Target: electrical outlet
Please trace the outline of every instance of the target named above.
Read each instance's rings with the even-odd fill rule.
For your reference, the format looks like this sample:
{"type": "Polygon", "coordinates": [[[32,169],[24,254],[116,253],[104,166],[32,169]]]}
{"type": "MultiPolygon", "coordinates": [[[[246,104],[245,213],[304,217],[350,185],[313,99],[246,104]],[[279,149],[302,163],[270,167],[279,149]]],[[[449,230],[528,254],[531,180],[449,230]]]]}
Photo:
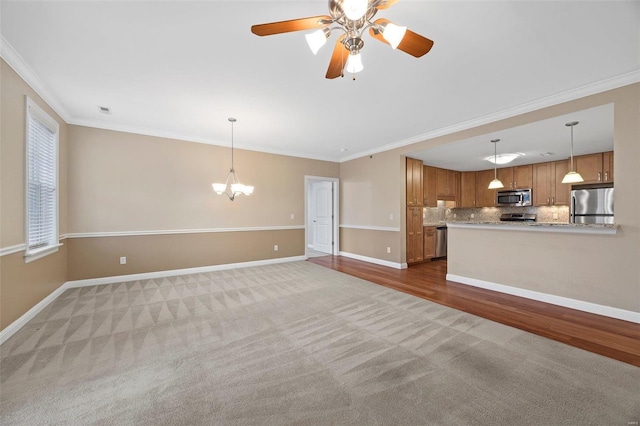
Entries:
{"type": "Polygon", "coordinates": [[[455,212],[453,215],[454,219],[458,216],[457,215],[455,212]]]}
{"type": "Polygon", "coordinates": [[[293,213],[291,213],[290,218],[292,220],[294,220],[295,216],[295,214],[293,213]]]}
{"type": "Polygon", "coordinates": [[[471,216],[471,219],[475,218],[475,214],[471,213],[470,218],[471,216]]]}
{"type": "Polygon", "coordinates": [[[391,248],[389,247],[387,247],[387,253],[391,253],[391,248]]]}
{"type": "Polygon", "coordinates": [[[278,245],[276,245],[278,244],[274,245],[274,251],[278,251],[279,249],[278,245]]]}
{"type": "Polygon", "coordinates": [[[393,220],[394,216],[392,213],[389,215],[389,220],[393,220]]]}
{"type": "Polygon", "coordinates": [[[426,217],[426,213],[423,213],[423,219],[427,218],[426,217]]]}
{"type": "Polygon", "coordinates": [[[553,220],[558,220],[558,213],[553,213],[552,216],[553,220]]]}
{"type": "Polygon", "coordinates": [[[127,259],[124,255],[122,258],[121,256],[119,261],[121,265],[123,265],[127,263],[127,259]]]}

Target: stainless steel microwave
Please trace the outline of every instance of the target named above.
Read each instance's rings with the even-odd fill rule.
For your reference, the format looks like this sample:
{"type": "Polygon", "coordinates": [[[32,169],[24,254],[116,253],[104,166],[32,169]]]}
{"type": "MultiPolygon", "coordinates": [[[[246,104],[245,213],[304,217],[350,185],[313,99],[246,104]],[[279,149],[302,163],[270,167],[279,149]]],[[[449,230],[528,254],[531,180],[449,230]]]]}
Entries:
{"type": "Polygon", "coordinates": [[[503,190],[497,192],[497,206],[530,206],[532,202],[532,193],[531,189],[516,189],[514,190],[503,190]]]}

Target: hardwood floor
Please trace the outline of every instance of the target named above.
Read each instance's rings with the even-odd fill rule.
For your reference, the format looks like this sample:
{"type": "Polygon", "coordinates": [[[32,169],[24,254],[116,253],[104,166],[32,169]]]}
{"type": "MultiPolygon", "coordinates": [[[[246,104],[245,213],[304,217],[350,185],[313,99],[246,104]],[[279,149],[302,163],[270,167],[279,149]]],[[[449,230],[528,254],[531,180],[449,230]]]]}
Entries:
{"type": "Polygon", "coordinates": [[[401,291],[447,306],[530,332],[640,367],[640,324],[615,319],[492,291],[457,283],[446,280],[447,260],[427,261],[403,270],[386,267],[339,256],[325,256],[308,259],[308,261],[391,288],[401,291]]]}

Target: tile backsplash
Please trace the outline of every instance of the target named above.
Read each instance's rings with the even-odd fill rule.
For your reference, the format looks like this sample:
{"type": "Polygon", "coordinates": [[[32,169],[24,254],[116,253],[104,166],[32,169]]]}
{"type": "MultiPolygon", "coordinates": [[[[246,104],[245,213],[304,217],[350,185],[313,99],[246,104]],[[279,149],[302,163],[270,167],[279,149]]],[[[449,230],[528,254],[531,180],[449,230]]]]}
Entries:
{"type": "Polygon", "coordinates": [[[475,208],[449,208],[445,207],[427,208],[424,209],[424,223],[436,223],[440,221],[466,221],[489,222],[495,222],[499,221],[500,215],[504,213],[531,213],[536,214],[536,221],[546,223],[569,223],[569,206],[544,206],[542,207],[497,207],[475,208]]]}

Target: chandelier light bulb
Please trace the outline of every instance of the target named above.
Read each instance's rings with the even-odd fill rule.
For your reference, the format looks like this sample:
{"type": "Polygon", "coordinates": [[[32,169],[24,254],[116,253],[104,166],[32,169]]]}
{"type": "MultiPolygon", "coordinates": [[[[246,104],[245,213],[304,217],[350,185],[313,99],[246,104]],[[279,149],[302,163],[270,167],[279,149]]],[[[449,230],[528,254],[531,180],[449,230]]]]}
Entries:
{"type": "Polygon", "coordinates": [[[368,8],[368,0],[344,0],[342,5],[344,13],[348,19],[356,21],[362,18],[365,14],[368,8]]]}
{"type": "Polygon", "coordinates": [[[363,70],[364,68],[362,62],[361,54],[359,52],[354,54],[350,54],[346,64],[346,71],[353,74],[357,73],[363,70]]]}

